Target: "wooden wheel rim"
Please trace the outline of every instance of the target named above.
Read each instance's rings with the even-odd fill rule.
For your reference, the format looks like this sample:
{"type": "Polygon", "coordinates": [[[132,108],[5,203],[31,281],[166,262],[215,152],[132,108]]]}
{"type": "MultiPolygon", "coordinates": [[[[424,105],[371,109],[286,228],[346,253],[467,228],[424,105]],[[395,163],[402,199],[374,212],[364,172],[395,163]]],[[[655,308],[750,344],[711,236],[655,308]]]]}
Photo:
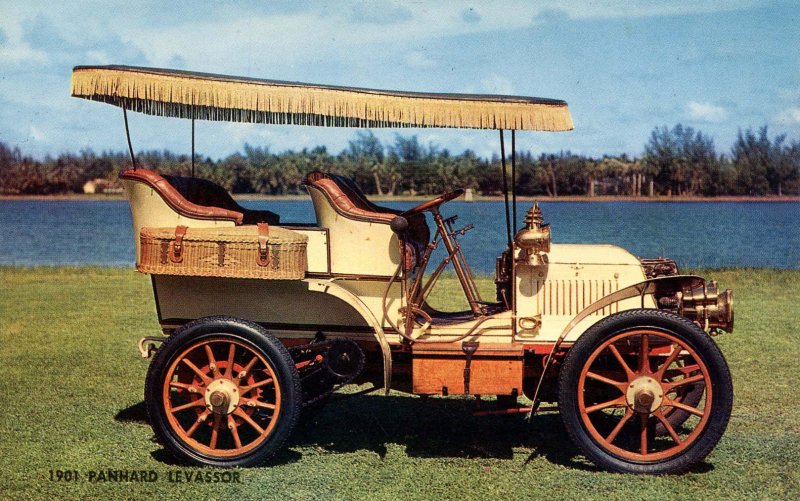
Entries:
{"type": "Polygon", "coordinates": [[[165,374],[162,391],[164,412],[170,427],[179,440],[194,450],[209,456],[230,457],[242,455],[261,445],[271,434],[280,416],[281,406],[281,389],[274,369],[258,348],[244,341],[227,337],[212,337],[192,344],[175,357],[165,374]],[[204,395],[206,388],[214,381],[224,381],[226,387],[235,387],[239,395],[238,405],[232,413],[214,411],[208,407],[208,400],[204,395]],[[265,428],[261,426],[251,417],[256,408],[265,408],[273,411],[265,428]],[[211,425],[211,434],[207,442],[198,440],[193,437],[200,427],[211,425]],[[177,416],[194,411],[196,420],[186,429],[177,416]],[[255,437],[243,443],[240,430],[243,425],[256,432],[255,437]],[[173,398],[177,395],[188,395],[198,397],[178,406],[173,406],[173,398]],[[184,367],[189,371],[182,374],[192,373],[192,384],[181,382],[178,373],[180,367],[184,367]],[[233,440],[233,447],[219,448],[220,440],[233,440]],[[266,402],[262,391],[263,387],[271,389],[272,396],[266,402]],[[219,359],[214,353],[215,349],[228,355],[219,359]],[[191,360],[206,360],[206,364],[200,365],[191,360]],[[248,361],[246,365],[239,363],[243,358],[248,361]],[[264,376],[256,380],[254,375],[259,374],[264,376]],[[188,386],[193,386],[196,391],[189,391],[188,386]],[[233,371],[228,367],[232,360],[233,371]]]}
{"type": "MultiPolygon", "coordinates": [[[[639,329],[618,334],[607,340],[594,350],[582,368],[578,383],[578,406],[582,422],[591,436],[598,445],[613,454],[623,458],[640,462],[652,462],[671,458],[679,454],[693,444],[705,428],[712,410],[712,399],[713,389],[708,371],[703,361],[689,344],[673,335],[656,329],[639,329]],[[687,357],[682,353],[687,353],[698,367],[693,378],[695,382],[699,382],[698,376],[702,376],[702,380],[705,385],[705,404],[703,409],[691,408],[702,413],[700,420],[692,431],[683,440],[667,422],[664,412],[664,408],[683,408],[679,399],[674,400],[667,398],[668,392],[675,391],[674,381],[667,381],[665,373],[676,361],[687,357]],[[662,387],[664,399],[663,405],[653,412],[645,413],[631,409],[626,398],[627,387],[634,381],[644,376],[648,376],[657,380],[662,387]],[[616,387],[623,394],[616,399],[587,407],[585,389],[587,378],[616,387]],[[622,367],[628,378],[624,381],[597,378],[595,373],[590,370],[598,357],[605,352],[611,354],[622,367]],[[610,434],[603,436],[589,417],[592,413],[609,408],[620,408],[623,404],[626,408],[625,413],[619,420],[610,434]],[[662,365],[653,371],[651,364],[652,356],[647,356],[647,364],[643,367],[642,346],[651,355],[651,337],[667,340],[673,348],[662,365]],[[648,421],[654,417],[668,429],[673,446],[659,452],[649,452],[648,446],[655,437],[655,432],[650,436],[648,421]],[[619,438],[622,428],[635,420],[640,421],[640,443],[638,452],[619,447],[612,442],[619,438]],[[631,369],[620,356],[615,344],[623,339],[640,337],[637,368],[631,369]],[[600,405],[613,404],[597,409],[600,405]]],[[[689,380],[689,375],[680,381],[689,380]]]]}

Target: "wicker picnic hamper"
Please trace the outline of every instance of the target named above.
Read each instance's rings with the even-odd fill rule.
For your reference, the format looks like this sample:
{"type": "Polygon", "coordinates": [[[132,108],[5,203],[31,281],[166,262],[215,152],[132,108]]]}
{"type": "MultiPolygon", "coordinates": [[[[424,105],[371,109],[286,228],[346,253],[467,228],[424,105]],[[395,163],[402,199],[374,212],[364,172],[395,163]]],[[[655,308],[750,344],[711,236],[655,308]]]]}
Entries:
{"type": "Polygon", "coordinates": [[[282,228],[261,224],[219,228],[188,228],[184,226],[164,228],[142,228],[140,233],[141,253],[137,269],[142,273],[176,275],[276,279],[304,279],[307,264],[306,257],[307,236],[282,228]]]}

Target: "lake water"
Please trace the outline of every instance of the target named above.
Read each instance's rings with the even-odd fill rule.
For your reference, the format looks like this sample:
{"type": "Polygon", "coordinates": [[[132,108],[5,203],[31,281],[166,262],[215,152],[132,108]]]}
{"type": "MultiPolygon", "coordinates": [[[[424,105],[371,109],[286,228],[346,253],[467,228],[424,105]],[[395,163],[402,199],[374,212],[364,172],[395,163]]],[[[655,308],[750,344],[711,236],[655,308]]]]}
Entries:
{"type": "MultiPolygon", "coordinates": [[[[753,267],[800,268],[800,204],[756,202],[719,203],[705,202],[678,203],[600,202],[545,202],[541,204],[546,222],[551,223],[553,243],[608,243],[621,246],[641,257],[671,256],[683,267],[753,267]]],[[[126,201],[7,201],[0,201],[0,265],[24,266],[41,265],[81,265],[132,266],[134,258],[133,238],[129,208],[126,201]]],[[[459,214],[456,228],[471,223],[476,227],[461,239],[469,263],[476,272],[493,274],[495,258],[506,244],[503,202],[483,202],[469,203],[456,201],[443,205],[443,215],[459,214]]],[[[281,221],[314,223],[314,214],[310,200],[244,202],[246,207],[268,209],[281,214],[281,221]]],[[[393,208],[406,209],[416,204],[410,201],[385,204],[393,208]]],[[[520,202],[518,215],[521,222],[529,205],[520,202]]]]}

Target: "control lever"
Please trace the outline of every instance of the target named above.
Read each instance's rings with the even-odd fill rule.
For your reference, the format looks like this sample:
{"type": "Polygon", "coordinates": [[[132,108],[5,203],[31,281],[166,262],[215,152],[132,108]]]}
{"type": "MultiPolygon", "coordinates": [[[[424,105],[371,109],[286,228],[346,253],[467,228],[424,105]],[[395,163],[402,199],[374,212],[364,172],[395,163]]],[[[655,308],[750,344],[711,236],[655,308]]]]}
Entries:
{"type": "Polygon", "coordinates": [[[473,224],[469,224],[462,229],[456,230],[452,233],[453,236],[457,235],[461,235],[462,236],[467,232],[475,228],[473,224]]]}
{"type": "Polygon", "coordinates": [[[453,215],[443,220],[443,222],[449,225],[453,224],[458,218],[458,215],[453,215]]]}

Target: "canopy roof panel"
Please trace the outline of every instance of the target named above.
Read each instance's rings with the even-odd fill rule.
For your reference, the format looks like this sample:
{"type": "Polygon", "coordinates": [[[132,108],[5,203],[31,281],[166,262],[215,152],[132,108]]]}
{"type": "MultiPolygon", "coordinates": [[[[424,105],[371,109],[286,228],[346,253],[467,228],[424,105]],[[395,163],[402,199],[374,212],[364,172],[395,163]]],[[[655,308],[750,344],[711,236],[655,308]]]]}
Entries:
{"type": "Polygon", "coordinates": [[[72,96],[108,103],[130,110],[160,116],[222,121],[343,127],[384,128],[419,127],[558,131],[573,130],[573,125],[567,103],[560,100],[514,96],[426,93],[379,90],[257,79],[163,69],[122,66],[79,66],[74,68],[72,76],[72,96]]]}

